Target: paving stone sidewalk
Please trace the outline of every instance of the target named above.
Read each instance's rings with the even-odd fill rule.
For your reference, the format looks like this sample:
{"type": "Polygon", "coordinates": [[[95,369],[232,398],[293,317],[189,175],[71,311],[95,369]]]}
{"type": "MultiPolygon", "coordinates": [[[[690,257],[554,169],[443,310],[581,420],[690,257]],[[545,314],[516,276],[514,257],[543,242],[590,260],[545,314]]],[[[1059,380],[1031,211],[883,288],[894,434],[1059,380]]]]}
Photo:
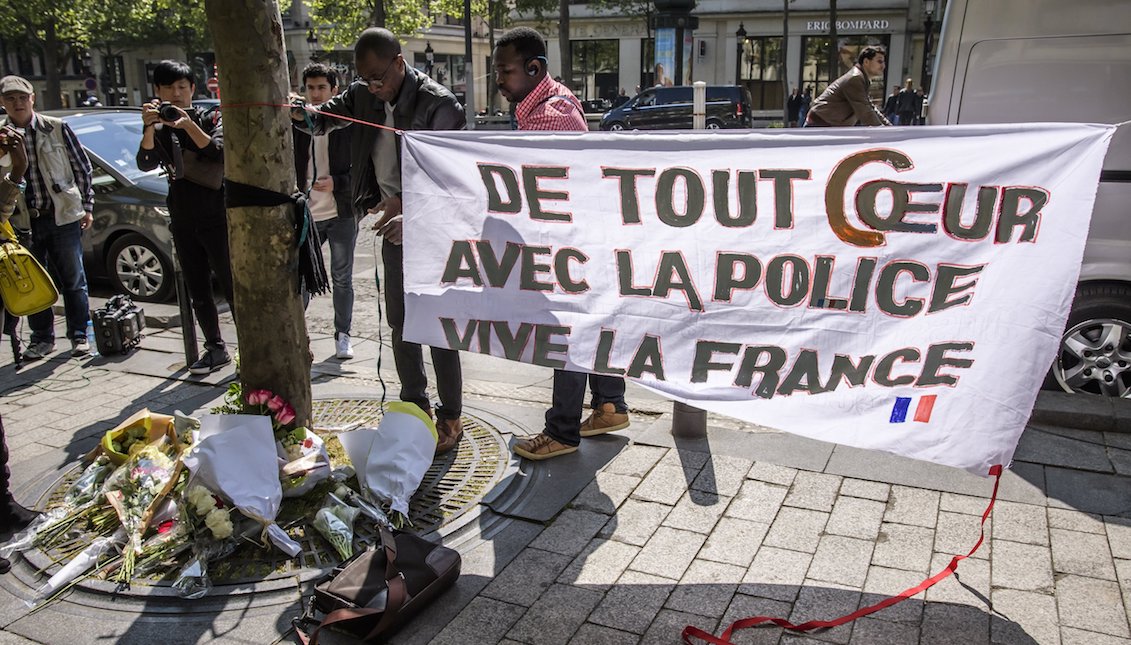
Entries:
{"type": "MultiPolygon", "coordinates": [[[[396,636],[397,645],[678,643],[685,624],[716,633],[736,619],[763,614],[798,622],[836,617],[883,600],[939,571],[974,544],[992,482],[950,469],[815,442],[713,417],[707,440],[683,441],[672,437],[664,402],[633,388],[634,424],[628,431],[591,440],[549,471],[520,466],[530,478],[576,485],[580,492],[543,522],[515,512],[496,514],[472,531],[447,536],[466,560],[458,586],[396,636]],[[589,470],[582,458],[602,450],[616,456],[589,470]]],[[[958,574],[910,600],[842,627],[802,636],[773,627],[738,631],[732,642],[789,645],[808,642],[866,644],[1131,644],[1131,435],[1034,424],[1025,434],[978,552],[958,566],[958,574]]],[[[91,368],[61,355],[12,376],[3,362],[1,413],[5,423],[17,489],[78,458],[108,429],[143,405],[159,411],[201,409],[222,396],[223,382],[194,382],[158,375],[156,366],[175,363],[176,333],[154,331],[150,346],[175,348],[146,360],[91,368]]],[[[65,608],[28,617],[21,592],[10,580],[0,580],[0,642],[269,642],[283,633],[300,589],[280,606],[223,598],[180,619],[204,627],[178,630],[123,611],[100,623],[65,608]]],[[[469,405],[505,412],[518,420],[518,433],[535,433],[549,391],[546,371],[480,358],[468,358],[469,405]]],[[[340,364],[327,361],[333,338],[315,337],[315,388],[371,389],[375,384],[377,335],[358,335],[358,360],[340,364]]],[[[393,388],[390,360],[380,373],[393,388]]]]}

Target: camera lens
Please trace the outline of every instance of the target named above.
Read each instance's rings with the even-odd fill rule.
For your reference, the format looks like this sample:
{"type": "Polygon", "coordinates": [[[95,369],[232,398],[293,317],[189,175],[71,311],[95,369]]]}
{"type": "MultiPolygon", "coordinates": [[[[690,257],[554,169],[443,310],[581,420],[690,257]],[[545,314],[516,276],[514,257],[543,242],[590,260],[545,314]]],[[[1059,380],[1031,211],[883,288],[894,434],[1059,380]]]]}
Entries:
{"type": "Polygon", "coordinates": [[[159,104],[158,111],[159,115],[162,120],[170,122],[174,122],[180,118],[181,114],[177,107],[167,102],[159,104]]]}

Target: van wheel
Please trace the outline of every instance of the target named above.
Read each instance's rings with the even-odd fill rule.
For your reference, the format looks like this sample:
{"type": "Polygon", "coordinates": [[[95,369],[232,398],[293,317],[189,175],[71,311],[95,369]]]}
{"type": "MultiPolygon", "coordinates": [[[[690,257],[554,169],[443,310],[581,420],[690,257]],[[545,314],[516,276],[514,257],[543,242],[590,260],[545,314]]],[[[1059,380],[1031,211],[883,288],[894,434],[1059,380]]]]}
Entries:
{"type": "Polygon", "coordinates": [[[621,131],[625,130],[625,125],[621,122],[613,122],[608,125],[607,130],[610,131],[621,131]]]}
{"type": "Polygon", "coordinates": [[[1067,392],[1131,398],[1131,286],[1120,284],[1087,284],[1079,287],[1051,372],[1056,383],[1067,392]]]}
{"type": "Polygon", "coordinates": [[[717,130],[724,128],[722,122],[716,119],[710,119],[706,121],[706,129],[713,130],[717,130]]]}
{"type": "Polygon", "coordinates": [[[116,292],[129,295],[133,299],[143,302],[165,302],[171,298],[174,288],[174,282],[172,264],[151,242],[141,235],[129,234],[118,238],[111,246],[106,258],[107,271],[116,292]]]}

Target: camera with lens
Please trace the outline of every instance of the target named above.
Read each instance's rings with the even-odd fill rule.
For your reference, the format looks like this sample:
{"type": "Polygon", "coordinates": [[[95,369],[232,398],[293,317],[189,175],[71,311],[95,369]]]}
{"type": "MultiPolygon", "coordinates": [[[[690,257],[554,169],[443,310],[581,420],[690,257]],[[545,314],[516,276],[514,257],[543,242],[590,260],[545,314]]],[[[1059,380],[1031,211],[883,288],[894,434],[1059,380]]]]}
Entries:
{"type": "Polygon", "coordinates": [[[163,120],[169,122],[174,122],[181,118],[181,110],[169,102],[161,102],[158,108],[159,117],[163,120]]]}

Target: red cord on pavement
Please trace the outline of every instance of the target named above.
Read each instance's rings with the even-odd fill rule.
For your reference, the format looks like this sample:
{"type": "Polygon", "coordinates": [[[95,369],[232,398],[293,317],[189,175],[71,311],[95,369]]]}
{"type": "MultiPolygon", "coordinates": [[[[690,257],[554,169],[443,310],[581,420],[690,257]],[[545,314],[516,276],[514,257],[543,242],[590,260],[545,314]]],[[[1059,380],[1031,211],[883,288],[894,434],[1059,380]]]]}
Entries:
{"type": "Polygon", "coordinates": [[[946,568],[915,586],[875,604],[860,609],[850,614],[828,621],[814,620],[795,625],[785,619],[766,616],[753,616],[736,621],[726,628],[718,638],[694,626],[687,625],[682,632],[683,642],[688,645],[695,645],[691,640],[693,637],[714,645],[732,645],[730,638],[735,631],[752,627],[764,623],[771,623],[792,631],[804,632],[816,629],[837,627],[901,602],[929,588],[954,573],[960,561],[973,555],[980,547],[984,540],[984,525],[991,512],[996,500],[1003,468],[1001,464],[990,467],[989,473],[995,480],[992,495],[981,519],[979,539],[968,554],[954,557],[946,568]]]}

